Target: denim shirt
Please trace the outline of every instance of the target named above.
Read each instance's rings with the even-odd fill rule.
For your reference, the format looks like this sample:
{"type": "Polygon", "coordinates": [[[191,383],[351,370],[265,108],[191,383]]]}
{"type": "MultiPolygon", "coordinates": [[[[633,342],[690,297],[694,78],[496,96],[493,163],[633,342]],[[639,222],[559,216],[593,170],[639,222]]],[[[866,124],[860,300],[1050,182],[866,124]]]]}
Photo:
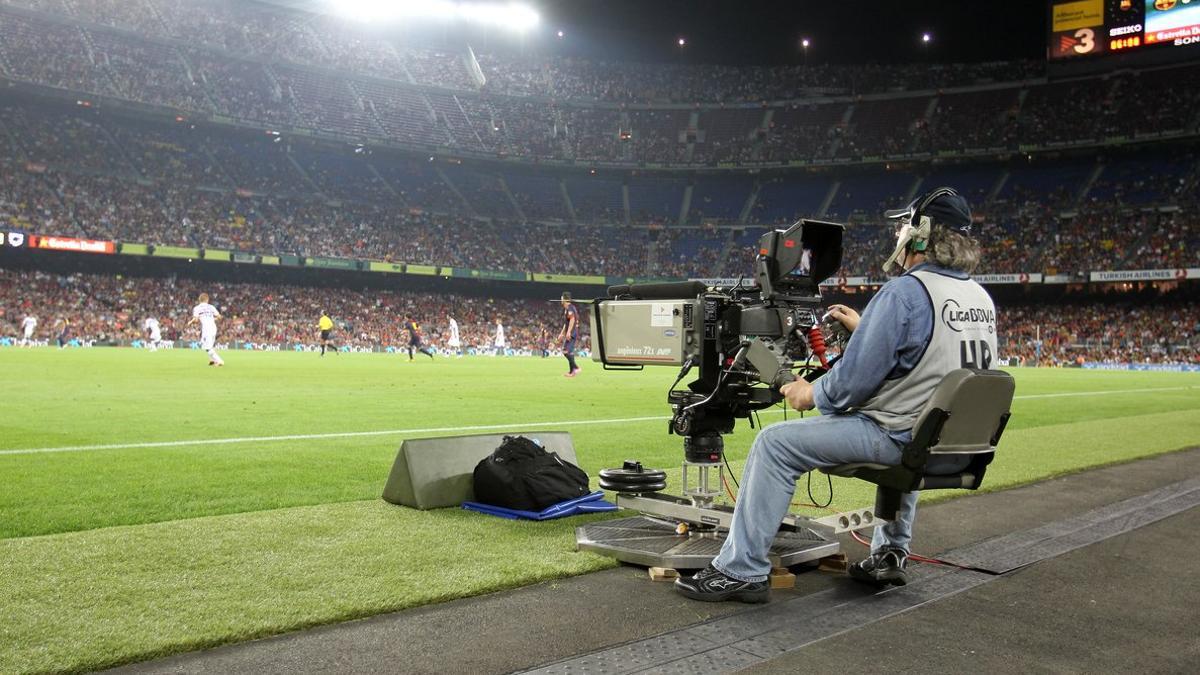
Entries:
{"type": "MultiPolygon", "coordinates": [[[[814,383],[814,404],[823,415],[844,413],[870,399],[885,381],[901,377],[916,367],[932,336],[934,311],[927,292],[919,280],[907,273],[884,284],[862,313],[859,326],[852,334],[841,357],[828,372],[814,383]]],[[[961,279],[969,278],[965,274],[928,263],[921,263],[909,271],[927,270],[961,279]]],[[[892,433],[893,439],[906,443],[911,437],[910,431],[892,433]]]]}

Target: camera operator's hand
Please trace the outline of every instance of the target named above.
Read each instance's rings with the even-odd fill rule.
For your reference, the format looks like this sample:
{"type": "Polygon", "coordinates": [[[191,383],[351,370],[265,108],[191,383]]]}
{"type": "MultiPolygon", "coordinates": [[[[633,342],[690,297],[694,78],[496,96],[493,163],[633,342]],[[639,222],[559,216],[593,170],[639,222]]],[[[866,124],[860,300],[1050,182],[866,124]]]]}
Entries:
{"type": "Polygon", "coordinates": [[[858,312],[853,309],[840,304],[829,305],[828,313],[830,317],[842,323],[848,331],[852,332],[856,330],[860,321],[860,316],[858,312]]]}
{"type": "Polygon", "coordinates": [[[813,393],[813,387],[811,383],[802,378],[799,378],[794,381],[780,387],[780,392],[784,395],[787,402],[791,407],[799,411],[808,410],[814,408],[813,393]]]}

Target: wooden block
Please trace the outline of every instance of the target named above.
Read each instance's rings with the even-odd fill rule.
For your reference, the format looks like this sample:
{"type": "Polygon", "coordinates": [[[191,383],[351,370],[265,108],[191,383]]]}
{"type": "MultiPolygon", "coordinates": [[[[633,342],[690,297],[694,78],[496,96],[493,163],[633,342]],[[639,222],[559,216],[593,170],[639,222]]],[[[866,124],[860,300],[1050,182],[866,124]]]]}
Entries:
{"type": "Polygon", "coordinates": [[[849,567],[847,556],[841,552],[821,559],[819,564],[818,571],[822,572],[841,573],[845,573],[849,567]]]}
{"type": "Polygon", "coordinates": [[[769,587],[772,589],[793,588],[795,585],[796,576],[785,568],[774,568],[768,577],[769,583],[769,587]]]}
{"type": "Polygon", "coordinates": [[[678,571],[672,568],[654,567],[650,567],[648,570],[649,576],[652,581],[671,581],[679,576],[678,571]]]}

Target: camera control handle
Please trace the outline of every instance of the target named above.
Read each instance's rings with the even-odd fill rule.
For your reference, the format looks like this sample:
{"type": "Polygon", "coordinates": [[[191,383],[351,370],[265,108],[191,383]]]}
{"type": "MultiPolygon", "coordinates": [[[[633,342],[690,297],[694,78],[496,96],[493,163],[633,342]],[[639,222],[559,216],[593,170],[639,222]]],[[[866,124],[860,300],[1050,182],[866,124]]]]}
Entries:
{"type": "Polygon", "coordinates": [[[744,357],[758,374],[758,380],[777,389],[787,383],[795,380],[795,376],[787,369],[783,367],[776,353],[765,346],[762,342],[755,340],[744,344],[739,353],[739,358],[744,357]]]}

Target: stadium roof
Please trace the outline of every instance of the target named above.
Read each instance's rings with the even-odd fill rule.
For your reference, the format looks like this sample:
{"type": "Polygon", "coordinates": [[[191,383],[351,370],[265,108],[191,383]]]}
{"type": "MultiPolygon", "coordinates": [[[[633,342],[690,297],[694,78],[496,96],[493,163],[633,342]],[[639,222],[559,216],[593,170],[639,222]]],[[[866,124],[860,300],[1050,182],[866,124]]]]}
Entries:
{"type": "MultiPolygon", "coordinates": [[[[502,30],[464,27],[460,30],[432,31],[436,38],[451,43],[465,38],[477,47],[522,49],[539,53],[555,53],[607,60],[658,61],[676,63],[776,64],[947,62],[969,62],[1044,57],[1046,8],[1043,2],[970,1],[944,2],[899,2],[895,0],[738,0],[526,0],[541,17],[537,27],[519,37],[506,36],[502,30]]],[[[300,10],[328,13],[339,0],[261,0],[300,10]]],[[[420,34],[428,40],[430,30],[420,34]]]]}

